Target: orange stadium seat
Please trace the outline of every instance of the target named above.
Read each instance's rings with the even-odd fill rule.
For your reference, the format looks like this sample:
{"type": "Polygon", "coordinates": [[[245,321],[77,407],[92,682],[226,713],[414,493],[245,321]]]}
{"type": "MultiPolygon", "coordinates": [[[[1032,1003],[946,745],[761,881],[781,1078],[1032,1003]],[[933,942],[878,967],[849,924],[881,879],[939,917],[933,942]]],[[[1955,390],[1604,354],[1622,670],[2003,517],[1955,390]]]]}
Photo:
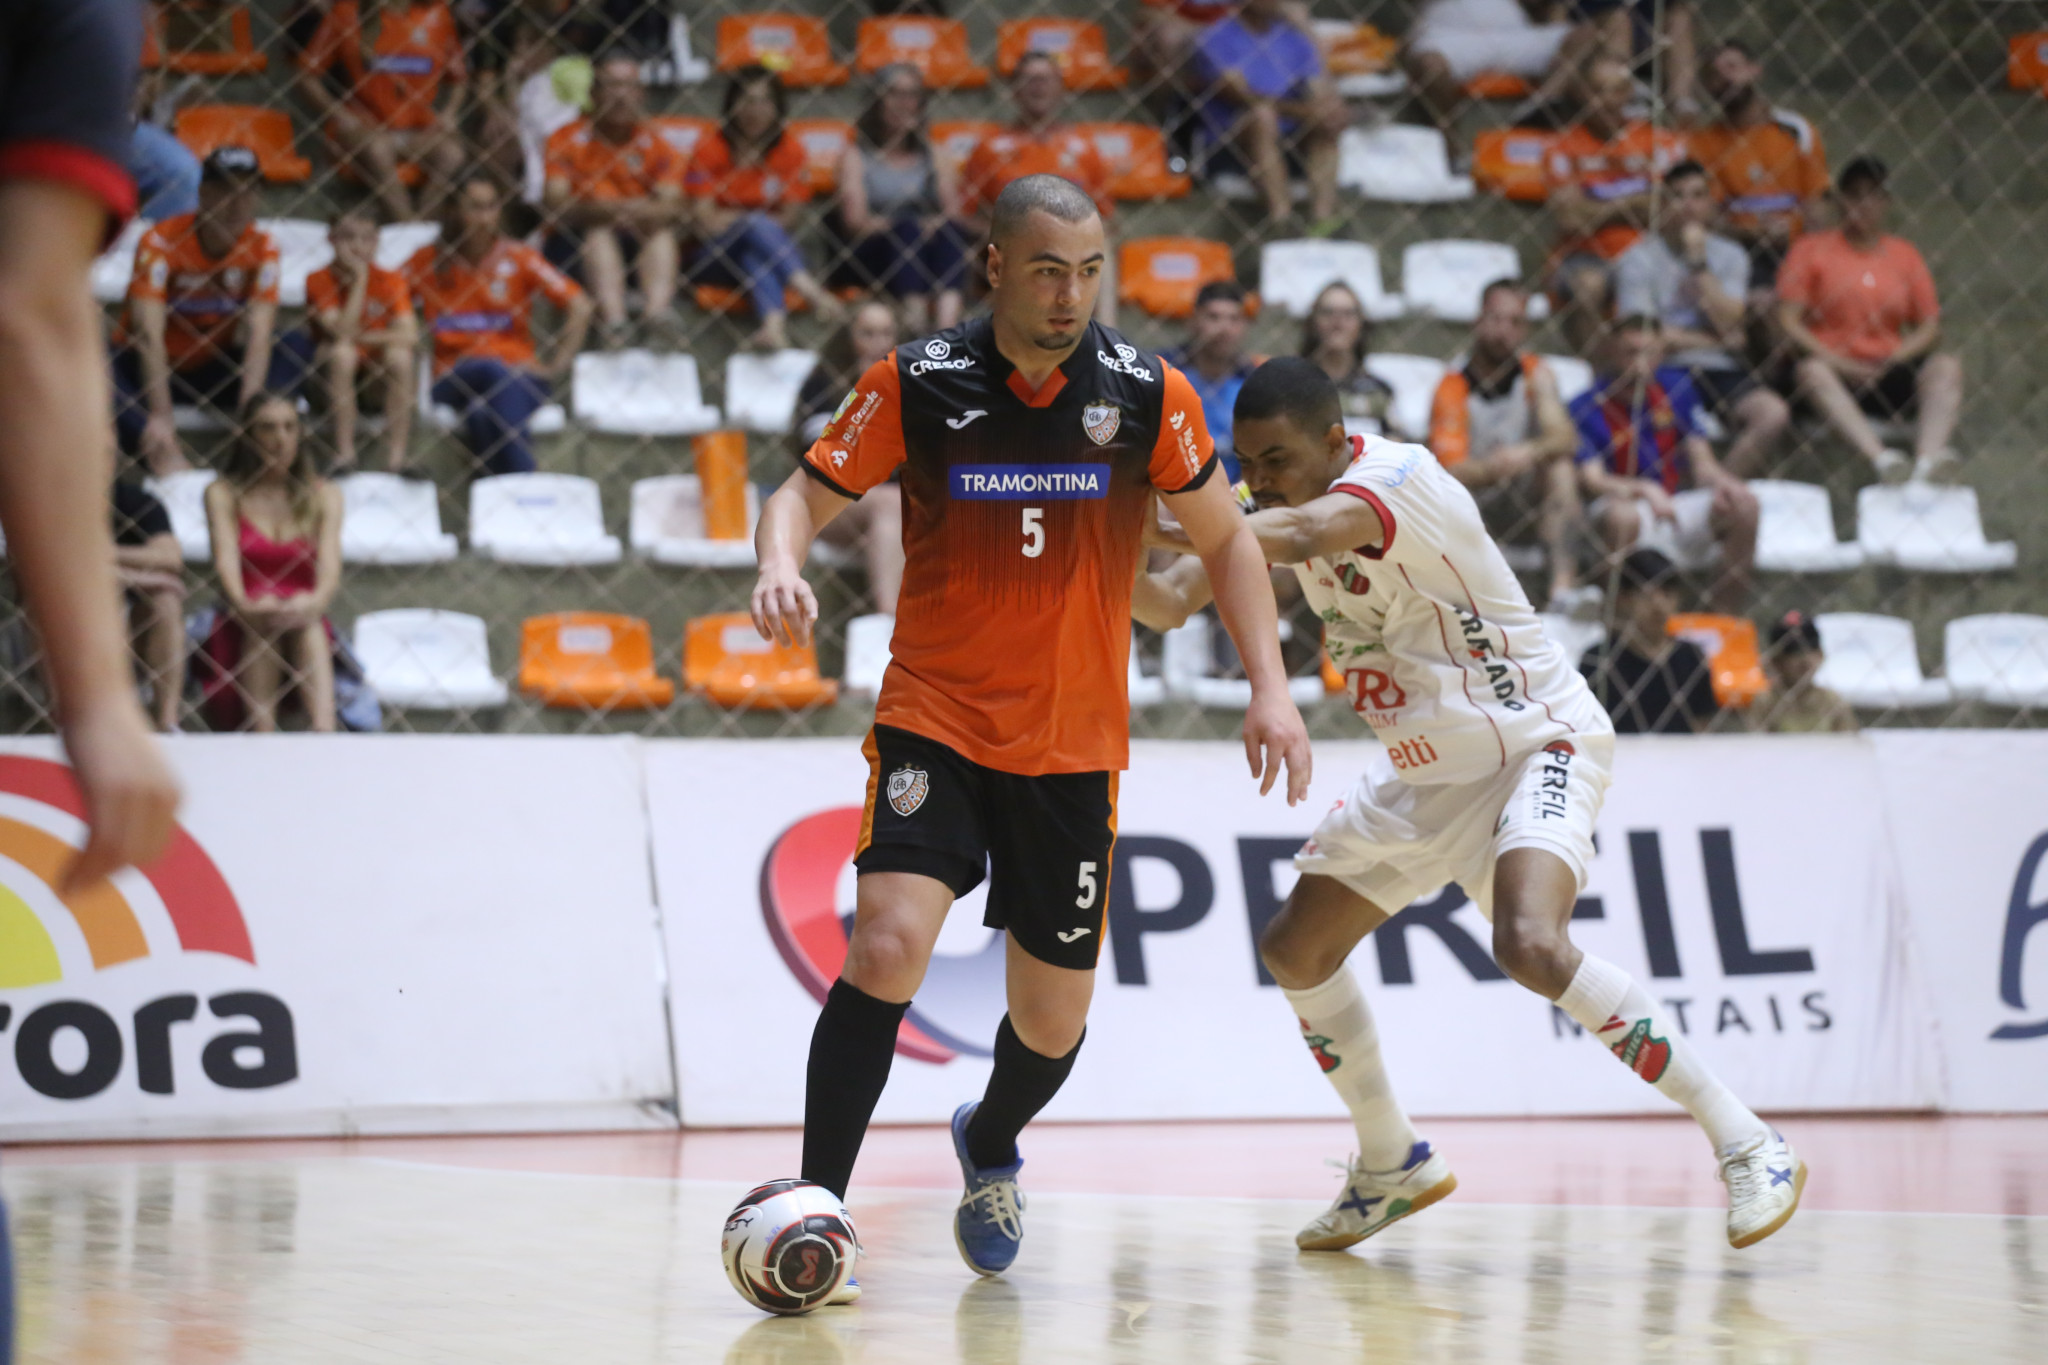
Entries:
{"type": "Polygon", "coordinates": [[[1691,641],[1707,653],[1715,698],[1724,707],[1742,709],[1768,694],[1770,688],[1761,664],[1755,624],[1747,619],[1712,613],[1680,613],[1668,618],[1667,635],[1691,641]]]}
{"type": "Polygon", "coordinates": [[[965,25],[961,20],[919,16],[888,16],[862,19],[858,30],[855,65],[862,74],[872,74],[891,64],[909,64],[920,70],[928,87],[935,89],[966,89],[986,87],[990,71],[972,61],[965,25]]]}
{"type": "Polygon", "coordinates": [[[1185,318],[1192,314],[1196,295],[1203,285],[1216,280],[1235,280],[1236,274],[1230,248],[1222,242],[1194,237],[1155,237],[1125,241],[1119,251],[1119,299],[1136,304],[1157,317],[1185,318]]]}
{"type": "Polygon", "coordinates": [[[1066,89],[1078,91],[1120,90],[1128,82],[1128,71],[1111,63],[1102,26],[1089,20],[1049,17],[1004,21],[998,29],[997,71],[1006,77],[1013,73],[1019,61],[1027,52],[1046,52],[1059,63],[1066,89]]]}
{"type": "Polygon", "coordinates": [[[836,192],[840,164],[844,151],[854,138],[854,126],[843,120],[824,118],[792,120],[787,127],[788,134],[795,137],[804,150],[808,171],[814,192],[819,195],[836,192]]]}
{"type": "Polygon", "coordinates": [[[777,13],[759,13],[724,17],[719,20],[716,59],[719,70],[728,72],[754,63],[776,70],[786,87],[842,86],[849,78],[848,68],[834,59],[825,22],[821,18],[777,13]]]}
{"type": "Polygon", "coordinates": [[[2035,31],[2013,35],[2009,40],[2007,76],[2009,86],[2015,89],[2048,91],[2048,31],[2035,31]]]}
{"type": "Polygon", "coordinates": [[[980,142],[1000,130],[1002,124],[987,120],[953,120],[949,121],[934,121],[930,126],[930,139],[935,160],[956,172],[980,142]]]}
{"type": "Polygon", "coordinates": [[[1501,101],[1523,99],[1533,94],[1534,88],[1526,79],[1510,73],[1497,71],[1484,71],[1465,83],[1465,92],[1473,98],[1501,101]]]}
{"type": "Polygon", "coordinates": [[[149,5],[145,18],[141,64],[145,69],[161,69],[176,73],[224,77],[260,74],[267,69],[267,57],[254,45],[249,7],[216,3],[190,3],[149,5]]]}
{"type": "Polygon", "coordinates": [[[693,153],[695,145],[703,134],[716,128],[716,121],[707,118],[671,115],[649,116],[649,122],[660,136],[673,147],[686,163],[693,153]]]}
{"type": "Polygon", "coordinates": [[[1091,139],[1110,174],[1110,194],[1118,200],[1146,200],[1183,197],[1191,191],[1190,176],[1171,170],[1164,135],[1158,127],[1135,123],[1090,123],[1078,125],[1078,130],[1091,139]]]}
{"type": "Polygon", "coordinates": [[[296,154],[290,116],[285,112],[252,105],[192,105],[179,111],[174,125],[177,138],[202,160],[218,147],[238,144],[256,152],[265,179],[273,183],[303,183],[311,177],[311,161],[296,154]]]}
{"type": "Polygon", "coordinates": [[[838,693],[838,682],[820,677],[814,646],[785,646],[761,639],[746,611],[698,617],[687,624],[684,645],[684,680],[686,688],[725,708],[741,709],[794,710],[833,703],[838,693]]]}
{"type": "Polygon", "coordinates": [[[1341,34],[1324,39],[1322,44],[1325,62],[1332,77],[1373,74],[1391,69],[1399,46],[1398,41],[1386,35],[1371,23],[1360,23],[1341,34]]]}
{"type": "Polygon", "coordinates": [[[655,675],[649,624],[643,619],[614,613],[564,612],[530,617],[523,623],[519,676],[520,689],[551,708],[642,710],[668,705],[674,698],[673,683],[655,675]]]}
{"type": "Polygon", "coordinates": [[[1548,197],[1548,181],[1544,163],[1553,138],[1552,134],[1543,131],[1515,128],[1482,131],[1476,139],[1472,175],[1480,189],[1520,202],[1541,202],[1548,197]]]}

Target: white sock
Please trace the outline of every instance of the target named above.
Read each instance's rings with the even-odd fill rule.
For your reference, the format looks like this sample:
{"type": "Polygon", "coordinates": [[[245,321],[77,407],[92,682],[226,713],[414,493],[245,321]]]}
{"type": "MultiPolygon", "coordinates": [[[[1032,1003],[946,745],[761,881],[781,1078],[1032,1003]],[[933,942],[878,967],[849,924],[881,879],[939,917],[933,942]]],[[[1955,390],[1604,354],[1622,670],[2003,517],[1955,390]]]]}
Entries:
{"type": "Polygon", "coordinates": [[[1392,1092],[1381,1058],[1373,1017],[1349,967],[1341,967],[1326,982],[1306,990],[1282,990],[1302,1025],[1302,1033],[1317,1061],[1352,1114],[1358,1138],[1360,1159],[1367,1170],[1388,1171],[1401,1169],[1419,1138],[1392,1092]]]}
{"type": "Polygon", "coordinates": [[[1702,1125],[1717,1151],[1748,1141],[1766,1130],[1766,1125],[1712,1074],[1666,1016],[1627,972],[1588,953],[1557,1005],[1635,1073],[1682,1106],[1702,1125]]]}

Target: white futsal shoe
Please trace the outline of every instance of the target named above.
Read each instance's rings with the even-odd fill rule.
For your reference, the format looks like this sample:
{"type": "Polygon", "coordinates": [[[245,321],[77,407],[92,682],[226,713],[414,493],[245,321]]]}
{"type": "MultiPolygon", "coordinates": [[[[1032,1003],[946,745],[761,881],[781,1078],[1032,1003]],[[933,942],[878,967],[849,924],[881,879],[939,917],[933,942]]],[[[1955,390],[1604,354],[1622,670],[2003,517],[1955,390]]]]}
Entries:
{"type": "Polygon", "coordinates": [[[1315,1251],[1338,1251],[1351,1247],[1388,1226],[1449,1196],[1458,1184],[1446,1161],[1426,1142],[1416,1142],[1403,1168],[1388,1172],[1369,1172],[1356,1157],[1346,1165],[1346,1185],[1331,1208],[1306,1225],[1295,1237],[1298,1249],[1315,1251]]]}
{"type": "Polygon", "coordinates": [[[826,1300],[826,1306],[839,1306],[850,1305],[858,1301],[862,1295],[862,1290],[857,1280],[850,1276],[845,1283],[826,1300]]]}
{"type": "Polygon", "coordinates": [[[1798,1206],[1808,1169],[1774,1128],[1750,1140],[1719,1152],[1720,1178],[1728,1187],[1729,1208],[1727,1227],[1728,1242],[1735,1248],[1746,1248],[1772,1235],[1792,1217],[1798,1206]]]}

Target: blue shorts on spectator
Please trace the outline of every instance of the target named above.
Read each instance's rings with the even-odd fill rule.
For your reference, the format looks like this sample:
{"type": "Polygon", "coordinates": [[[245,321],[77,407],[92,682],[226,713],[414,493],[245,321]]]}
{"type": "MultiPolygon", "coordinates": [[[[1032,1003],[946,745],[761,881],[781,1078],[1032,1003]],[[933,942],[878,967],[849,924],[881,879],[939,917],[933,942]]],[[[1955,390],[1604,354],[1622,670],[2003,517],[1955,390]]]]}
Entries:
{"type": "Polygon", "coordinates": [[[492,358],[474,357],[460,361],[433,383],[431,397],[435,404],[452,408],[460,415],[462,441],[487,475],[532,472],[537,468],[531,447],[529,425],[534,414],[548,402],[551,391],[549,381],[539,375],[492,358]]]}
{"type": "MultiPolygon", "coordinates": [[[[186,369],[172,368],[169,379],[173,403],[204,406],[230,414],[239,401],[243,366],[240,354],[211,358],[186,369]]],[[[115,350],[111,364],[117,435],[123,452],[137,451],[149,413],[140,353],[130,347],[115,350]]],[[[308,333],[298,330],[281,334],[274,342],[263,388],[297,397],[313,365],[314,345],[308,333]]]]}

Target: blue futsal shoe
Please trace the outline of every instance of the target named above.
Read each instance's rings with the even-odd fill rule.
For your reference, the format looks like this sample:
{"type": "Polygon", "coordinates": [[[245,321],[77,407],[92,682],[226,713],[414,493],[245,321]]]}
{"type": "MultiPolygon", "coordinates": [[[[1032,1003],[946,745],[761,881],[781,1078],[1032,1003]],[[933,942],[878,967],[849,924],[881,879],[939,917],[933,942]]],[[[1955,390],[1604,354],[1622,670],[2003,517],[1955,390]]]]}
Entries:
{"type": "Polygon", "coordinates": [[[953,1144],[963,1172],[966,1190],[955,1215],[955,1242],[965,1262],[981,1276],[999,1275],[1013,1263],[1022,1240],[1021,1213],[1025,1202],[1015,1183],[1023,1163],[1021,1158],[1007,1166],[976,1168],[966,1150],[966,1129],[978,1105],[971,1101],[956,1110],[951,1123],[953,1144]]]}

